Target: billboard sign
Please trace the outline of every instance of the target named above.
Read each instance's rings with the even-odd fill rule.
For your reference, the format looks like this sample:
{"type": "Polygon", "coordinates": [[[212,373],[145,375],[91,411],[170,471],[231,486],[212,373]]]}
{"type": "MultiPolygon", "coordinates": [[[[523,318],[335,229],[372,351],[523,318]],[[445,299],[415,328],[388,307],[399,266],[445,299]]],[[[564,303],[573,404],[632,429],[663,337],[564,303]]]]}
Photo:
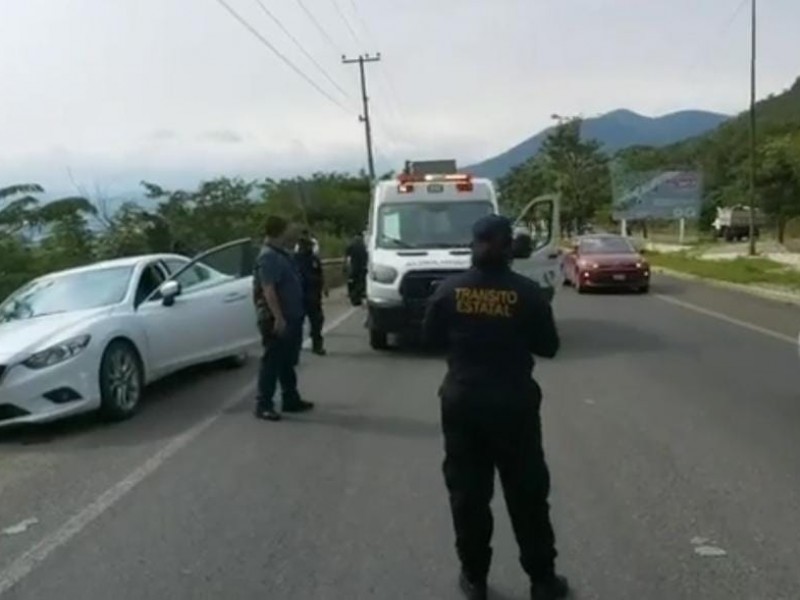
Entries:
{"type": "Polygon", "coordinates": [[[702,200],[702,177],[699,172],[684,170],[638,172],[625,170],[618,167],[612,169],[612,187],[613,193],[612,214],[615,219],[639,220],[644,219],[699,219],[702,200]]]}

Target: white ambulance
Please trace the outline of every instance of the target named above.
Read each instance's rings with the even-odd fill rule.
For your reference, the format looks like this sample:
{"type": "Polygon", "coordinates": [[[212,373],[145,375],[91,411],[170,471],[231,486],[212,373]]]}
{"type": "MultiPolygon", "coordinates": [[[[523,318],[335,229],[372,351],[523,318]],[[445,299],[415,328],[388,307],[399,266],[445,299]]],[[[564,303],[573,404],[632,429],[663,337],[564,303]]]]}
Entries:
{"type": "MultiPolygon", "coordinates": [[[[368,326],[371,346],[379,351],[387,348],[389,335],[418,335],[428,298],[443,279],[469,269],[471,264],[471,232],[473,224],[483,216],[499,213],[498,197],[491,181],[464,174],[404,174],[393,180],[377,182],[373,193],[366,236],[369,259],[367,286],[368,326]]],[[[560,254],[558,250],[558,199],[552,195],[533,200],[515,221],[515,257],[522,259],[515,267],[547,289],[551,297],[560,285],[560,254]]]]}

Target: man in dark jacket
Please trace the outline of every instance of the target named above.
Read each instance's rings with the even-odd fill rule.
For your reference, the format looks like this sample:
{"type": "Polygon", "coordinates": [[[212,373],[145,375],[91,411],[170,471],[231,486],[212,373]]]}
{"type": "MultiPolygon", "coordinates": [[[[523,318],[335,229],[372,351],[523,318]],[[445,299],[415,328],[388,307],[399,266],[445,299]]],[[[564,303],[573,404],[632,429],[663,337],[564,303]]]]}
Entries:
{"type": "Polygon", "coordinates": [[[549,303],[535,282],[512,271],[512,225],[506,218],[494,215],[478,220],[473,229],[473,269],[444,281],[430,301],[424,324],[425,337],[434,345],[447,350],[448,372],[440,389],[442,424],[445,442],[444,475],[449,494],[456,537],[456,546],[462,569],[460,579],[461,589],[470,600],[487,599],[487,579],[490,566],[493,519],[490,507],[495,473],[498,469],[516,539],[519,545],[521,562],[531,581],[532,600],[557,600],[568,594],[567,581],[555,573],[555,538],[549,515],[548,500],[550,481],[542,444],[540,415],[541,389],[532,377],[533,355],[553,357],[559,348],[559,339],[549,303]]]}
{"type": "Polygon", "coordinates": [[[323,301],[323,293],[327,293],[325,286],[323,269],[321,259],[315,254],[313,238],[305,232],[299,241],[295,260],[300,274],[303,291],[305,313],[310,325],[310,331],[312,343],[312,351],[316,354],[321,356],[326,354],[322,331],[324,322],[323,301]]]}
{"type": "Polygon", "coordinates": [[[366,292],[366,282],[368,263],[368,252],[362,233],[356,234],[348,245],[345,252],[345,272],[348,277],[348,294],[353,305],[360,305],[366,292]]]}

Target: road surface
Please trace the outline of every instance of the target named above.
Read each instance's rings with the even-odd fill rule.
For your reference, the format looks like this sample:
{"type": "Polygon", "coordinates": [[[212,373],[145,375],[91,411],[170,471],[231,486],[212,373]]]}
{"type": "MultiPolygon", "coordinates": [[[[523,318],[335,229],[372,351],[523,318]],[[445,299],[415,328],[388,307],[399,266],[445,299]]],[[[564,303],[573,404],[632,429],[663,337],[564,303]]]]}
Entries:
{"type": "MultiPolygon", "coordinates": [[[[353,313],[340,300],[329,305],[329,357],[303,356],[302,392],[319,405],[315,413],[274,424],[255,421],[250,414],[255,364],[236,372],[204,367],[156,386],[138,418],[116,426],[98,425],[91,419],[0,435],[0,551],[0,600],[176,600],[457,599],[451,527],[440,471],[441,450],[436,389],[444,371],[441,359],[401,352],[378,354],[367,348],[361,312],[353,313]]],[[[800,597],[800,386],[795,338],[800,325],[799,309],[691,283],[658,277],[651,295],[577,295],[567,288],[555,301],[564,350],[554,361],[540,361],[536,369],[546,395],[543,411],[547,452],[553,476],[553,513],[561,550],[560,569],[572,579],[578,599],[795,600],[800,597]]],[[[492,583],[499,599],[523,600],[527,589],[500,499],[492,583]]]]}

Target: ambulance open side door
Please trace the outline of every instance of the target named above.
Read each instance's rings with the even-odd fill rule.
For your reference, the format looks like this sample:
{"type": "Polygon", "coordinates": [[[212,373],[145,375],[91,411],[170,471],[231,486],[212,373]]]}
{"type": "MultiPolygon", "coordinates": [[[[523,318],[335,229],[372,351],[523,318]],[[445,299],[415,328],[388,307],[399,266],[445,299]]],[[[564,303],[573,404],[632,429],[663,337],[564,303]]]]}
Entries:
{"type": "Polygon", "coordinates": [[[530,257],[515,263],[515,269],[539,283],[551,299],[563,283],[560,217],[560,196],[556,194],[547,194],[538,197],[529,202],[518,215],[514,223],[515,231],[525,232],[530,236],[532,251],[530,257]]]}

